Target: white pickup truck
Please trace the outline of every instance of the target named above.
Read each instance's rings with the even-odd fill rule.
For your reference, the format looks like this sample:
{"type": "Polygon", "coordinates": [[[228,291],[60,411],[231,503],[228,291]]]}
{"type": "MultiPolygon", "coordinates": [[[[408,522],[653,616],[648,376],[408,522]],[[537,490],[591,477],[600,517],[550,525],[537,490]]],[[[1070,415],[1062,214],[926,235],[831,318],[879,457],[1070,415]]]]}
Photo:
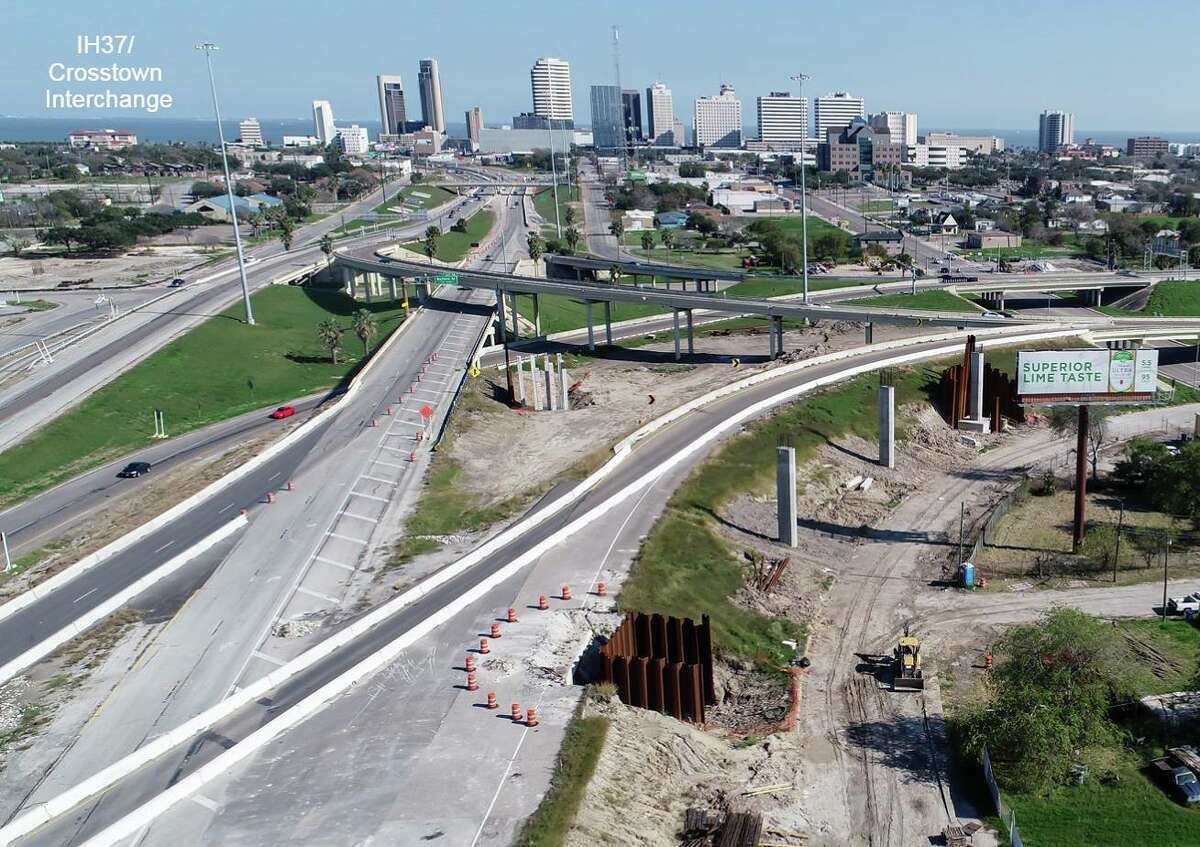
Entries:
{"type": "Polygon", "coordinates": [[[1200,611],[1200,593],[1194,593],[1180,597],[1175,597],[1168,599],[1167,606],[1168,612],[1175,614],[1184,614],[1189,611],[1195,613],[1200,611]]]}

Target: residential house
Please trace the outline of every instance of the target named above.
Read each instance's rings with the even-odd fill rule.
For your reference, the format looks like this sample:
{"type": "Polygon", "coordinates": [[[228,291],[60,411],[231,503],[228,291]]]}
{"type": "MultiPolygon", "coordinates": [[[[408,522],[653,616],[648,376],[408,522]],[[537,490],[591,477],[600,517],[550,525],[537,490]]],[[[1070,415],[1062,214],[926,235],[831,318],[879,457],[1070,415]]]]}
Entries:
{"type": "Polygon", "coordinates": [[[632,231],[649,230],[654,228],[655,212],[648,210],[632,209],[624,212],[621,218],[625,231],[632,231]]]}
{"type": "MultiPolygon", "coordinates": [[[[212,220],[227,221],[231,219],[229,198],[226,194],[198,200],[184,207],[183,212],[197,213],[212,220]]],[[[244,216],[251,216],[267,208],[282,206],[284,202],[276,197],[263,193],[257,193],[246,197],[234,196],[233,209],[244,216]]]]}

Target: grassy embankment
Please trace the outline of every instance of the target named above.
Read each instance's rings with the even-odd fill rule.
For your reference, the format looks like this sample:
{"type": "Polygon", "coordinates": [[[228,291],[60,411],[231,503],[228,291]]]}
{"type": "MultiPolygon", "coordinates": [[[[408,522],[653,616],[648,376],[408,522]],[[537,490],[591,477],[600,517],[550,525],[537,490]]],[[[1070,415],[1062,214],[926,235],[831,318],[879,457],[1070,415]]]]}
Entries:
{"type": "MultiPolygon", "coordinates": [[[[348,352],[333,366],[315,331],[318,323],[330,317],[349,328],[351,315],[361,306],[340,293],[325,293],[278,285],[252,295],[257,325],[249,328],[241,322],[242,305],[231,306],[156,352],[29,437],[0,454],[0,507],[21,500],[86,470],[151,444],[153,431],[152,409],[162,409],[169,434],[178,435],[211,423],[331,387],[354,371],[360,362],[361,346],[349,331],[342,342],[348,352]]],[[[379,325],[376,347],[403,319],[403,308],[385,303],[365,307],[374,313],[379,325]]]]}
{"type": "MultiPolygon", "coordinates": [[[[830,389],[806,395],[803,401],[785,406],[773,416],[750,425],[745,432],[720,447],[693,472],[671,498],[664,513],[645,540],[619,598],[620,608],[699,618],[704,613],[711,615],[716,648],[768,667],[781,662],[791,653],[779,642],[806,636],[802,625],[792,621],[768,618],[732,604],[731,599],[744,583],[740,552],[718,532],[717,517],[727,503],[743,493],[770,493],[775,480],[775,449],[780,443],[795,446],[799,463],[809,460],[822,444],[849,434],[876,439],[878,376],[870,373],[830,389]]],[[[939,367],[932,365],[895,371],[896,405],[922,400],[929,383],[937,378],[939,367]]],[[[897,434],[903,437],[903,420],[897,434]]]]}
{"type": "Polygon", "coordinates": [[[894,293],[848,301],[847,305],[875,306],[936,311],[947,311],[977,313],[980,309],[975,303],[944,290],[925,290],[916,294],[902,293],[894,293]]]}
{"type": "MultiPolygon", "coordinates": [[[[495,214],[488,210],[480,210],[467,219],[465,233],[451,229],[442,233],[437,242],[436,260],[449,263],[462,260],[471,248],[472,243],[479,243],[489,234],[495,222],[495,214]]],[[[403,244],[405,248],[419,253],[423,252],[423,243],[420,238],[403,244]]]]}
{"type": "MultiPolygon", "coordinates": [[[[582,234],[584,223],[584,216],[579,186],[561,183],[558,187],[558,219],[561,223],[564,233],[567,228],[566,215],[568,206],[574,210],[575,218],[574,226],[582,234]]],[[[537,193],[534,197],[533,203],[535,211],[544,221],[542,235],[546,237],[555,237],[557,233],[554,192],[552,187],[547,187],[537,193]]],[[[581,237],[581,247],[583,242],[581,237]]]]}
{"type": "Polygon", "coordinates": [[[1140,316],[1187,317],[1200,316],[1200,284],[1193,280],[1175,280],[1161,282],[1155,285],[1151,291],[1145,307],[1141,310],[1127,310],[1105,306],[1099,307],[1098,311],[1115,316],[1140,316]]]}
{"type": "Polygon", "coordinates": [[[400,189],[373,209],[378,218],[355,218],[336,228],[333,233],[349,233],[365,227],[398,222],[405,216],[416,212],[429,210],[447,202],[455,197],[454,192],[432,184],[421,183],[400,189]]]}

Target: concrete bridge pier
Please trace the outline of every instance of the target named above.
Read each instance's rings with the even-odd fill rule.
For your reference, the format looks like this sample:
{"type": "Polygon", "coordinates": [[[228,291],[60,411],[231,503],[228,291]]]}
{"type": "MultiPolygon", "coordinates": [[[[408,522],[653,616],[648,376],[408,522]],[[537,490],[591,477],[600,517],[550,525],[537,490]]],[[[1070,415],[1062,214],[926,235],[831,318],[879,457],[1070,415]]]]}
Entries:
{"type": "Polygon", "coordinates": [[[393,276],[389,276],[388,279],[390,299],[394,304],[398,300],[397,293],[396,278],[393,276]]]}
{"type": "Polygon", "coordinates": [[[589,300],[584,302],[585,308],[587,329],[588,349],[591,353],[595,351],[594,327],[593,320],[593,302],[589,300]]]}
{"type": "Polygon", "coordinates": [[[506,323],[506,313],[505,293],[503,289],[496,289],[496,296],[497,322],[499,329],[499,343],[504,346],[508,343],[506,323]]]}
{"type": "Polygon", "coordinates": [[[674,347],[674,357],[675,361],[681,361],[681,345],[679,309],[673,309],[673,325],[674,347]]]}
{"type": "Polygon", "coordinates": [[[533,319],[535,330],[535,335],[539,337],[542,335],[540,320],[540,299],[537,293],[532,294],[533,319]]]}
{"type": "Polygon", "coordinates": [[[353,298],[355,294],[354,288],[355,284],[355,272],[349,267],[342,266],[339,268],[340,280],[343,290],[349,297],[353,298]]]}
{"type": "Polygon", "coordinates": [[[883,385],[879,389],[879,465],[890,469],[895,467],[895,391],[893,386],[883,385]]]}
{"type": "Polygon", "coordinates": [[[555,354],[559,373],[560,402],[559,407],[561,411],[569,411],[570,407],[569,396],[569,380],[568,375],[563,363],[563,357],[561,353],[555,354]]]}
{"type": "Polygon", "coordinates": [[[778,529],[779,542],[790,547],[798,547],[799,541],[796,496],[796,470],[795,447],[777,447],[777,483],[778,529]]]}
{"type": "MultiPolygon", "coordinates": [[[[608,301],[604,301],[603,305],[604,309],[605,337],[605,343],[609,346],[613,345],[611,310],[612,303],[608,301]]],[[[689,318],[690,320],[690,311],[689,318]]]]}
{"type": "Polygon", "coordinates": [[[771,316],[770,320],[771,350],[771,359],[779,358],[784,352],[783,329],[783,321],[782,316],[771,316]]]}
{"type": "Polygon", "coordinates": [[[873,321],[866,321],[864,329],[865,336],[864,339],[864,343],[868,345],[873,344],[873,321]]]}
{"type": "Polygon", "coordinates": [[[690,357],[694,355],[694,336],[693,313],[692,309],[685,310],[686,316],[687,348],[687,352],[690,357]]]}

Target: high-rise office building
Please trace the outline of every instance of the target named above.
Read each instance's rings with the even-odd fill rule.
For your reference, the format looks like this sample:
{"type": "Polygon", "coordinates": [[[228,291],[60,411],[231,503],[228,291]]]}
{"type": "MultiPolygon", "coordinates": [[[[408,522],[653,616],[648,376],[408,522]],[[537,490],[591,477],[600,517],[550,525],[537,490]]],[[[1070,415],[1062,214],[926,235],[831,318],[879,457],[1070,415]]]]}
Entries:
{"type": "Polygon", "coordinates": [[[646,90],[647,110],[647,139],[652,143],[660,145],[681,145],[684,140],[674,138],[674,118],[672,90],[663,83],[656,82],[646,90]]]}
{"type": "Polygon", "coordinates": [[[643,132],[641,101],[640,91],[635,90],[623,90],[621,93],[624,125],[626,134],[626,141],[630,143],[641,142],[644,137],[643,132]]]}
{"type": "Polygon", "coordinates": [[[757,116],[759,131],[759,140],[763,142],[784,145],[802,144],[808,133],[808,99],[791,96],[790,92],[772,92],[767,96],[758,96],[757,101],[757,116]]]}
{"type": "Polygon", "coordinates": [[[573,121],[573,112],[569,63],[561,59],[552,57],[544,57],[536,60],[531,70],[531,84],[534,115],[556,120],[573,121]]]}
{"type": "Polygon", "coordinates": [[[335,141],[338,148],[347,155],[362,155],[369,152],[369,141],[367,129],[356,124],[346,127],[339,128],[336,132],[335,141]]]}
{"type": "Polygon", "coordinates": [[[425,125],[438,132],[445,133],[446,126],[437,59],[422,59],[419,63],[418,80],[422,110],[422,119],[425,125]]]}
{"type": "Polygon", "coordinates": [[[902,144],[906,147],[916,145],[918,141],[917,124],[917,117],[916,113],[898,111],[888,111],[874,114],[870,116],[869,123],[874,129],[887,129],[893,142],[902,144]]]}
{"type": "Polygon", "coordinates": [[[1045,152],[1053,152],[1061,146],[1073,144],[1073,114],[1059,111],[1046,110],[1042,112],[1039,118],[1039,150],[1045,152]]]}
{"type": "Polygon", "coordinates": [[[626,144],[623,125],[623,100],[621,91],[616,85],[592,85],[590,89],[591,122],[593,135],[593,143],[597,150],[603,151],[616,149],[626,144]]]}
{"type": "Polygon", "coordinates": [[[314,100],[312,104],[314,121],[314,134],[322,146],[326,146],[334,141],[337,131],[335,126],[332,105],[328,100],[314,100]]]}
{"type": "Polygon", "coordinates": [[[242,144],[254,147],[266,147],[262,134],[260,122],[255,118],[251,117],[240,122],[239,127],[240,140],[242,144]]]}
{"type": "Polygon", "coordinates": [[[472,146],[472,150],[478,148],[479,143],[483,126],[482,110],[478,107],[474,107],[465,113],[466,119],[467,137],[472,146]]]}
{"type": "Polygon", "coordinates": [[[865,104],[862,98],[852,96],[846,92],[835,92],[815,99],[814,115],[816,134],[823,141],[830,130],[840,130],[849,126],[855,117],[865,119],[865,104]]]}
{"type": "Polygon", "coordinates": [[[405,100],[402,79],[400,75],[382,75],[377,75],[377,85],[380,108],[381,126],[381,133],[387,135],[398,135],[404,133],[407,118],[405,100]]]}
{"type": "Polygon", "coordinates": [[[742,116],[741,103],[731,85],[723,83],[717,96],[696,98],[694,106],[694,123],[695,145],[705,147],[740,147],[742,143],[742,116]]]}
{"type": "Polygon", "coordinates": [[[1168,141],[1164,138],[1152,136],[1128,137],[1126,144],[1126,153],[1129,157],[1148,159],[1160,158],[1169,154],[1170,150],[1168,141]]]}

